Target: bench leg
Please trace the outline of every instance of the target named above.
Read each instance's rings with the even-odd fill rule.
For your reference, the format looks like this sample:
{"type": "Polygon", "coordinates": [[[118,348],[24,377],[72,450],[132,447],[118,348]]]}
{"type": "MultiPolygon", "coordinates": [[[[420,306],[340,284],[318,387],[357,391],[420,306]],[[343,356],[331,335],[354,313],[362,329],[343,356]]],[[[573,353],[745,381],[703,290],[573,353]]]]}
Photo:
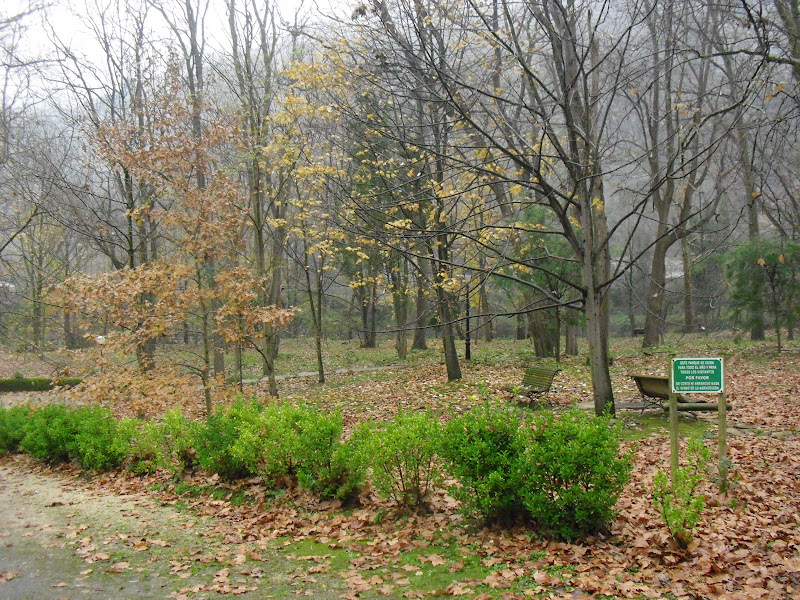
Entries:
{"type": "Polygon", "coordinates": [[[647,396],[643,394],[640,394],[642,401],[642,407],[640,411],[640,417],[646,409],[651,408],[658,408],[663,410],[664,406],[661,399],[654,399],[647,396]]]}

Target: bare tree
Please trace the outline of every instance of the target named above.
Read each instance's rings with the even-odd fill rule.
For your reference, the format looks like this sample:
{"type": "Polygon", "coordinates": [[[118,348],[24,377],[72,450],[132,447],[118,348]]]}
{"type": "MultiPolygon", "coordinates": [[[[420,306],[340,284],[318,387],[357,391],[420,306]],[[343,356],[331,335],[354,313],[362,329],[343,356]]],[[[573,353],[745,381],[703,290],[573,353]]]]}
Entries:
{"type": "Polygon", "coordinates": [[[24,55],[20,45],[25,35],[27,23],[30,17],[42,9],[41,5],[31,2],[26,9],[15,13],[0,12],[0,187],[4,192],[0,201],[0,209],[9,216],[13,214],[15,218],[4,219],[0,225],[0,259],[6,250],[14,241],[42,212],[42,207],[38,202],[22,203],[6,190],[6,180],[14,178],[13,168],[9,163],[17,152],[24,151],[18,144],[16,129],[20,127],[25,114],[36,101],[30,90],[30,81],[35,67],[40,63],[40,59],[24,55]]]}
{"type": "MultiPolygon", "coordinates": [[[[539,307],[580,307],[585,315],[596,413],[613,408],[608,351],[610,286],[659,242],[667,248],[715,210],[713,201],[695,206],[691,201],[710,153],[718,146],[720,135],[713,129],[715,121],[742,104],[742,95],[725,94],[716,105],[706,103],[707,66],[681,56],[674,40],[649,51],[641,45],[655,33],[648,27],[658,16],[654,2],[642,0],[621,4],[590,0],[547,0],[542,2],[472,1],[453,7],[424,2],[403,3],[375,0],[355,11],[359,40],[368,40],[346,65],[361,77],[361,87],[391,95],[393,106],[422,98],[431,118],[419,124],[411,120],[412,110],[407,110],[403,128],[380,128],[380,134],[407,146],[422,149],[442,181],[455,181],[458,173],[474,175],[449,195],[462,214],[466,206],[458,201],[470,187],[491,190],[496,202],[483,205],[489,218],[477,229],[458,219],[442,231],[453,238],[435,247],[450,248],[455,238],[480,246],[490,258],[483,273],[533,287],[544,301],[539,307]],[[668,86],[667,76],[676,82],[691,80],[695,95],[704,101],[678,108],[664,105],[664,94],[650,88],[648,96],[630,92],[645,78],[649,85],[668,86]],[[546,250],[548,237],[562,238],[568,255],[540,252],[526,258],[515,254],[515,244],[533,232],[546,250]],[[567,283],[567,292],[556,294],[544,284],[515,276],[509,266],[537,271],[567,283]],[[641,224],[655,219],[661,229],[627,261],[628,249],[641,224]],[[641,132],[629,124],[638,109],[644,123],[652,122],[650,148],[641,147],[641,132]],[[577,278],[552,268],[554,258],[576,264],[577,278]],[[546,215],[537,222],[526,222],[530,207],[540,207],[546,215]],[[662,162],[648,162],[655,147],[662,162]],[[648,77],[655,63],[661,74],[648,77]],[[654,199],[663,214],[653,214],[654,199]],[[669,217],[670,208],[678,206],[674,219],[669,217]]],[[[439,256],[439,263],[456,264],[452,256],[439,256]]]]}
{"type": "MultiPolygon", "coordinates": [[[[280,306],[286,256],[288,195],[291,189],[291,176],[297,161],[275,159],[281,151],[279,141],[283,136],[280,127],[273,118],[280,89],[279,77],[285,66],[286,54],[292,55],[297,43],[297,36],[283,36],[279,24],[279,17],[274,4],[232,0],[227,0],[228,29],[233,76],[225,78],[239,105],[246,126],[242,132],[246,164],[245,177],[248,190],[249,205],[248,224],[251,231],[254,269],[258,277],[268,282],[261,297],[263,306],[280,306]]],[[[270,394],[276,397],[278,393],[275,375],[275,364],[279,347],[279,330],[266,324],[260,349],[263,374],[268,378],[270,394]]]]}
{"type": "MultiPolygon", "coordinates": [[[[58,61],[56,73],[44,73],[53,89],[52,104],[67,124],[84,138],[75,140],[71,150],[73,160],[60,165],[57,171],[69,202],[59,210],[58,219],[107,258],[115,269],[135,268],[159,258],[159,221],[154,216],[165,200],[155,197],[150,186],[134,176],[129,168],[106,151],[115,141],[102,137],[110,130],[109,125],[129,128],[131,133],[127,138],[130,151],[140,145],[153,121],[153,115],[148,112],[153,95],[162,81],[158,71],[164,64],[156,58],[164,54],[163,48],[156,48],[149,28],[148,5],[132,0],[128,2],[100,2],[93,6],[94,11],[81,14],[80,18],[103,59],[102,63],[76,50],[53,30],[51,34],[58,61]]],[[[136,349],[140,368],[147,370],[154,365],[155,341],[152,337],[136,349]]]]}
{"type": "MultiPolygon", "coordinates": [[[[707,116],[720,109],[719,95],[710,95],[710,89],[718,86],[712,78],[711,41],[702,33],[716,25],[715,13],[688,2],[647,2],[645,6],[648,37],[638,47],[651,66],[634,81],[636,87],[627,92],[641,127],[641,137],[649,183],[644,189],[654,208],[655,234],[648,284],[643,345],[648,348],[658,344],[663,330],[667,291],[666,268],[667,254],[675,243],[682,242],[714,216],[722,196],[711,191],[705,195],[709,200],[698,208],[697,197],[714,162],[714,153],[719,148],[725,128],[718,120],[708,120],[707,116]]],[[[690,282],[690,269],[687,258],[683,276],[690,282]]],[[[687,309],[684,321],[691,323],[691,310],[687,309]]],[[[685,298],[691,299],[691,288],[684,290],[685,298]]],[[[731,96],[740,97],[747,91],[740,91],[731,96]]],[[[730,84],[736,86],[740,81],[732,78],[730,84]]]]}

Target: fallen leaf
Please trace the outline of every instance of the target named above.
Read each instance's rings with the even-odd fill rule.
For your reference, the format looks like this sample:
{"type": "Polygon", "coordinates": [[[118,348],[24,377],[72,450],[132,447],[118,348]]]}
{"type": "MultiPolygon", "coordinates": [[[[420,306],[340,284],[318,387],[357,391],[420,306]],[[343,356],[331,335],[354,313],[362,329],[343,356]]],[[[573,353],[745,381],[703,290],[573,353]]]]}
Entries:
{"type": "Polygon", "coordinates": [[[129,562],[119,562],[110,566],[105,572],[118,574],[123,572],[130,567],[129,562]]]}

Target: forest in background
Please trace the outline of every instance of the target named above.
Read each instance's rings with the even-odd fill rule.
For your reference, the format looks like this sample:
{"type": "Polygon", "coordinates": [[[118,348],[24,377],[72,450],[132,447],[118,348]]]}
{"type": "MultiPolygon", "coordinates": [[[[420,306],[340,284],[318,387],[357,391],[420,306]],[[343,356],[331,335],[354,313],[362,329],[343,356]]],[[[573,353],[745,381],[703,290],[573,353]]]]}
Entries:
{"type": "Polygon", "coordinates": [[[214,384],[246,351],[257,352],[273,396],[281,336],[315,340],[320,382],[325,382],[324,338],[357,339],[372,348],[380,335],[391,335],[400,360],[412,350],[440,344],[449,381],[462,377],[456,341],[465,336],[530,338],[537,357],[576,353],[579,336],[587,345],[596,412],[613,403],[608,352],[609,336],[642,333],[644,347],[656,346],[664,332],[735,328],[752,339],[795,336],[798,289],[798,121],[800,70],[800,5],[794,0],[755,2],[500,0],[449,2],[374,0],[320,11],[254,2],[123,0],[89,4],[73,14],[81,44],[66,40],[54,5],[35,5],[0,16],[3,94],[0,115],[0,340],[25,351],[98,345],[136,358],[130,372],[161,377],[166,369],[199,375],[209,412],[214,384]]]}

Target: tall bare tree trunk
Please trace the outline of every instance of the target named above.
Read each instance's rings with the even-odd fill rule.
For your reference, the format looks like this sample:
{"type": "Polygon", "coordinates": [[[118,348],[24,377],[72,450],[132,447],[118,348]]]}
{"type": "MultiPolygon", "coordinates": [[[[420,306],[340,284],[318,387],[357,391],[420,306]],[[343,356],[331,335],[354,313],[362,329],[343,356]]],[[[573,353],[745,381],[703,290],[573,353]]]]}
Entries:
{"type": "Polygon", "coordinates": [[[567,356],[577,356],[579,353],[578,339],[579,329],[578,325],[568,323],[566,328],[565,343],[565,352],[567,356]]]}
{"type": "Polygon", "coordinates": [[[694,318],[692,296],[692,263],[688,237],[684,237],[681,241],[681,250],[683,273],[683,301],[684,323],[684,333],[690,333],[694,331],[694,318]]]}
{"type": "Polygon", "coordinates": [[[419,273],[415,274],[416,295],[415,293],[415,314],[414,329],[412,345],[412,350],[427,350],[427,324],[429,316],[428,309],[428,300],[426,295],[425,286],[427,282],[427,278],[424,273],[419,273]]]}

